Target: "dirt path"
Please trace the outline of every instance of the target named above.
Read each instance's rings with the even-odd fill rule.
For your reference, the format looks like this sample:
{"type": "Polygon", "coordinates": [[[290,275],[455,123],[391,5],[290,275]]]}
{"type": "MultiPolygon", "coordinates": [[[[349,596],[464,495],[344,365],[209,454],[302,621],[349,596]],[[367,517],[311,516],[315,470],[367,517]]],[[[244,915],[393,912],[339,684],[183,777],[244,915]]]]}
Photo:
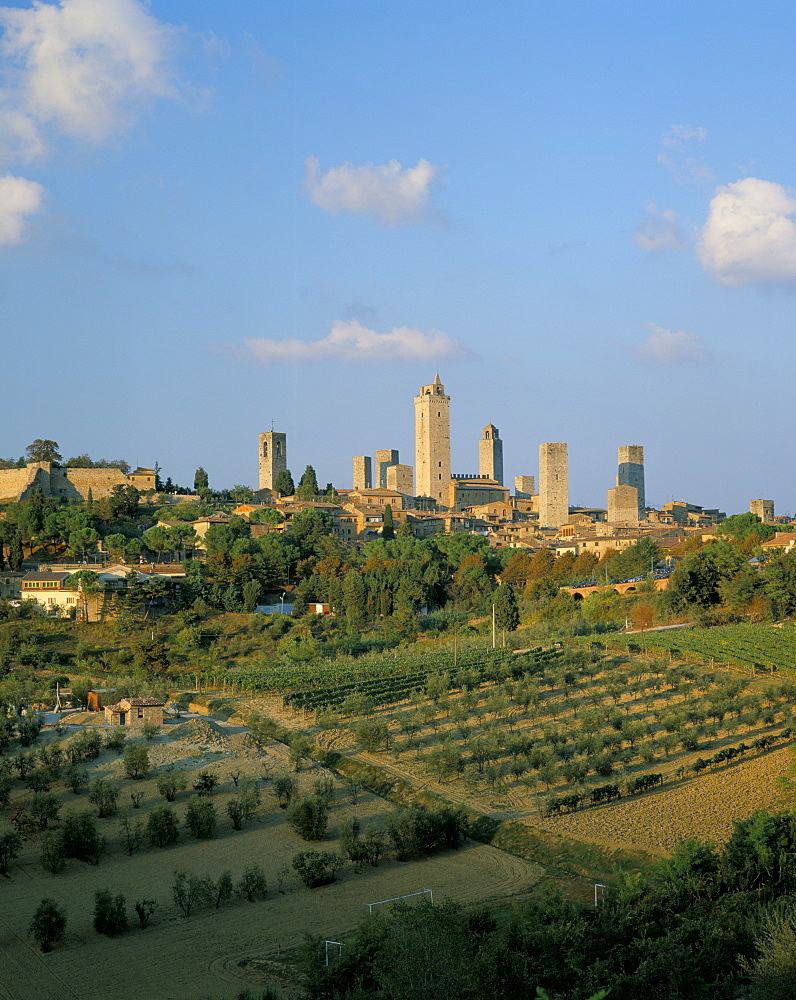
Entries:
{"type": "Polygon", "coordinates": [[[19,926],[16,930],[4,919],[0,925],[0,995],[7,1000],[79,1000],[67,981],[53,970],[50,960],[53,954],[43,955],[30,940],[22,936],[22,930],[19,926]]]}

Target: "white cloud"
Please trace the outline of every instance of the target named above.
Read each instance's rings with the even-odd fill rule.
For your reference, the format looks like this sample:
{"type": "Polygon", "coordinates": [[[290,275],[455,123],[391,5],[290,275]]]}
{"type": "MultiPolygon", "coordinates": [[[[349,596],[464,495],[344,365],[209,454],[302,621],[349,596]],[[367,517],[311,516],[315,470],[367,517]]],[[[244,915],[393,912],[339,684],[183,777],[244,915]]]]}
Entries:
{"type": "Polygon", "coordinates": [[[179,89],[168,61],[179,29],[158,22],[140,0],[60,0],[56,3],[35,2],[31,8],[0,7],[0,55],[4,63],[4,86],[0,92],[0,122],[6,127],[6,156],[29,161],[44,154],[48,132],[99,142],[130,124],[141,107],[157,97],[179,97],[179,89]]]}
{"type": "Polygon", "coordinates": [[[366,164],[360,167],[347,161],[322,173],[317,159],[311,156],[306,162],[305,185],[314,204],[327,211],[335,212],[344,211],[375,218],[387,226],[426,221],[432,184],[444,169],[421,158],[415,167],[403,169],[396,159],[385,165],[366,164]]]}
{"type": "Polygon", "coordinates": [[[704,181],[713,179],[712,171],[704,159],[691,155],[689,151],[697,144],[701,143],[707,138],[708,132],[704,127],[685,124],[671,126],[661,139],[664,150],[658,154],[658,162],[666,166],[678,183],[684,183],[692,181],[704,181]]]}
{"type": "Polygon", "coordinates": [[[469,352],[457,341],[441,331],[432,331],[428,333],[408,327],[395,327],[386,333],[379,333],[364,326],[356,320],[335,322],[329,334],[320,340],[308,342],[296,339],[279,340],[260,338],[244,339],[244,352],[247,357],[264,364],[336,360],[362,362],[425,361],[466,356],[469,352]]]}
{"type": "Polygon", "coordinates": [[[700,335],[683,331],[672,331],[649,321],[646,325],[651,335],[636,349],[640,357],[652,362],[662,364],[697,363],[706,363],[712,360],[711,354],[700,335]]]}
{"type": "Polygon", "coordinates": [[[782,185],[751,177],[716,189],[698,247],[698,254],[703,267],[726,285],[750,284],[796,286],[796,200],[782,185]]]}
{"type": "Polygon", "coordinates": [[[44,194],[44,188],[39,184],[21,177],[7,175],[0,178],[0,247],[16,244],[24,239],[27,217],[36,212],[40,207],[44,194]]]}
{"type": "Polygon", "coordinates": [[[707,129],[701,126],[681,125],[672,125],[666,134],[662,137],[662,144],[667,148],[678,151],[683,151],[687,143],[691,141],[702,142],[708,135],[707,129]]]}
{"type": "Polygon", "coordinates": [[[665,210],[659,213],[654,203],[650,203],[647,208],[646,216],[636,229],[634,235],[635,242],[643,250],[654,253],[672,249],[681,249],[685,243],[680,226],[678,213],[673,210],[665,210]]]}

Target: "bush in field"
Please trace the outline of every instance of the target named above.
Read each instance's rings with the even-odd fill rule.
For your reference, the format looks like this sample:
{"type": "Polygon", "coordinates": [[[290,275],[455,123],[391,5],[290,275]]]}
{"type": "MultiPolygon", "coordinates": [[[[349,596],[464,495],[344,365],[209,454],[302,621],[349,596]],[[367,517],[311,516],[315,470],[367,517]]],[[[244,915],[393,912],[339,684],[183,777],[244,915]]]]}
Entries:
{"type": "Polygon", "coordinates": [[[116,811],[119,792],[118,788],[109,784],[105,779],[99,778],[91,781],[89,787],[88,800],[97,807],[99,818],[107,818],[114,815],[116,811]]]}
{"type": "Polygon", "coordinates": [[[49,872],[54,875],[62,874],[66,866],[66,857],[63,846],[61,832],[56,833],[46,834],[42,841],[42,851],[40,859],[43,867],[49,872]]]}
{"type": "Polygon", "coordinates": [[[0,834],[0,875],[5,875],[8,871],[11,862],[17,857],[21,850],[22,844],[22,840],[17,832],[10,830],[0,834]]]}
{"type": "Polygon", "coordinates": [[[312,796],[301,801],[292,803],[287,809],[286,818],[295,832],[304,839],[310,841],[317,841],[323,839],[328,825],[328,806],[325,800],[318,796],[312,796]]]}
{"type": "Polygon", "coordinates": [[[50,821],[57,820],[60,807],[58,798],[54,794],[44,792],[34,795],[32,802],[28,806],[31,814],[34,819],[39,830],[47,830],[50,821]]]}
{"type": "Polygon", "coordinates": [[[86,769],[78,766],[70,765],[67,770],[65,776],[65,781],[67,785],[74,794],[79,794],[82,789],[88,784],[88,773],[86,769]]]}
{"type": "Polygon", "coordinates": [[[356,740],[366,752],[374,752],[384,747],[388,738],[388,725],[386,719],[368,719],[357,722],[352,728],[356,740]]]}
{"type": "Polygon", "coordinates": [[[335,880],[335,874],[341,860],[335,855],[328,852],[321,852],[310,850],[295,855],[292,860],[292,866],[299,875],[306,887],[311,888],[330,883],[335,880]]]}
{"type": "Polygon", "coordinates": [[[133,906],[138,917],[140,929],[145,930],[148,926],[151,918],[158,904],[153,900],[144,899],[136,901],[133,906]]]}
{"type": "Polygon", "coordinates": [[[126,741],[127,734],[124,728],[120,727],[115,727],[105,736],[105,747],[108,749],[118,753],[124,748],[126,741]]]}
{"type": "Polygon", "coordinates": [[[67,743],[65,752],[71,764],[76,764],[98,757],[102,749],[103,743],[102,738],[99,732],[86,730],[80,732],[67,743]]]}
{"type": "Polygon", "coordinates": [[[17,733],[21,745],[25,747],[30,746],[38,737],[44,724],[44,716],[37,712],[20,718],[17,722],[17,733]]]}
{"type": "Polygon", "coordinates": [[[105,839],[97,832],[96,818],[92,812],[86,811],[77,813],[68,810],[62,821],[58,833],[64,856],[97,864],[105,848],[105,839]]]}
{"type": "Polygon", "coordinates": [[[238,884],[238,891],[247,898],[250,902],[254,902],[256,895],[265,895],[267,890],[266,880],[262,868],[256,863],[246,867],[243,872],[238,884]]]}
{"type": "Polygon", "coordinates": [[[66,913],[63,907],[59,906],[54,900],[43,898],[34,914],[27,932],[35,939],[43,952],[50,952],[54,945],[64,938],[66,926],[66,913]]]}
{"type": "Polygon", "coordinates": [[[298,793],[298,782],[292,775],[286,774],[276,775],[274,782],[274,790],[281,808],[286,808],[298,793]]]}
{"type": "Polygon", "coordinates": [[[172,895],[175,903],[181,911],[183,916],[187,918],[195,907],[203,905],[209,905],[214,901],[216,888],[214,881],[206,876],[198,876],[193,873],[182,870],[174,871],[174,882],[172,886],[172,895]]]}
{"type": "Polygon", "coordinates": [[[174,801],[178,792],[184,790],[187,786],[187,779],[183,771],[175,771],[173,772],[165,772],[159,775],[156,782],[156,786],[159,794],[165,798],[168,803],[174,801]]]}
{"type": "Polygon", "coordinates": [[[185,818],[185,822],[195,839],[211,839],[215,836],[217,820],[215,805],[210,801],[197,795],[190,798],[185,818]]]}
{"type": "Polygon", "coordinates": [[[220,876],[214,887],[215,895],[215,905],[216,909],[220,908],[222,904],[227,902],[232,898],[234,891],[234,884],[230,870],[225,870],[220,876]]]}
{"type": "Polygon", "coordinates": [[[146,778],[149,770],[149,759],[147,747],[145,743],[138,741],[128,743],[125,747],[123,760],[126,777],[133,779],[141,779],[146,778]]]}
{"type": "Polygon", "coordinates": [[[163,848],[176,844],[179,839],[179,830],[177,817],[175,811],[168,806],[156,806],[150,812],[147,820],[146,835],[151,845],[163,848]]]}
{"type": "Polygon", "coordinates": [[[218,777],[210,771],[202,770],[193,783],[193,789],[201,796],[209,796],[219,781],[218,777]]]}
{"type": "Polygon", "coordinates": [[[392,813],[387,819],[387,831],[396,848],[398,859],[404,861],[434,853],[438,851],[459,847],[469,834],[469,822],[463,810],[445,807],[437,812],[421,807],[407,809],[401,809],[392,813]]]}
{"type": "Polygon", "coordinates": [[[323,799],[330,806],[334,796],[334,782],[330,775],[323,775],[313,781],[313,791],[315,795],[323,799]]]}
{"type": "Polygon", "coordinates": [[[126,909],[126,899],[121,893],[113,897],[108,890],[96,890],[95,895],[95,900],[93,922],[94,929],[99,933],[109,937],[114,937],[124,932],[128,925],[126,909]]]}

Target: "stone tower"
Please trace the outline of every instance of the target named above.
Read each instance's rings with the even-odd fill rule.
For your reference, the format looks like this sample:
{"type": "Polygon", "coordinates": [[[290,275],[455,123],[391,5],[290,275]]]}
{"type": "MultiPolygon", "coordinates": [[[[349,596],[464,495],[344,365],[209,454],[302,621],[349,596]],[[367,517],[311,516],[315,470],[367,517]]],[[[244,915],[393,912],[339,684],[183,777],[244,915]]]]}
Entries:
{"type": "Polygon", "coordinates": [[[638,513],[639,509],[638,496],[638,491],[636,487],[621,485],[608,490],[607,519],[608,523],[625,522],[638,522],[639,518],[638,513]]]}
{"type": "Polygon", "coordinates": [[[568,464],[567,443],[552,442],[540,444],[539,471],[539,512],[538,523],[540,527],[559,527],[567,521],[569,515],[568,504],[568,464]]]}
{"type": "Polygon", "coordinates": [[[449,481],[451,477],[450,454],[450,398],[446,395],[438,373],[432,384],[421,387],[414,401],[415,409],[416,495],[433,497],[441,506],[447,506],[449,481]]]}
{"type": "Polygon", "coordinates": [[[530,500],[536,491],[535,486],[535,477],[522,475],[514,477],[515,493],[516,499],[523,499],[530,500]]]}
{"type": "Polygon", "coordinates": [[[644,471],[644,451],[642,446],[631,446],[619,446],[618,453],[618,472],[616,482],[616,486],[631,486],[636,488],[638,492],[638,520],[643,520],[646,516],[645,484],[644,471]]]}
{"type": "Polygon", "coordinates": [[[380,449],[375,452],[376,476],[376,488],[387,488],[387,468],[399,464],[399,454],[398,450],[392,449],[380,449]]]}
{"type": "Polygon", "coordinates": [[[279,473],[287,468],[286,434],[273,431],[259,434],[259,489],[273,489],[273,484],[279,473]]]}
{"type": "Polygon", "coordinates": [[[766,523],[773,523],[774,519],[774,500],[755,499],[750,502],[750,512],[760,518],[761,522],[766,523]]]}
{"type": "Polygon", "coordinates": [[[503,485],[503,443],[499,436],[499,430],[491,424],[483,429],[481,438],[479,442],[479,475],[492,479],[503,485]]]}
{"type": "Polygon", "coordinates": [[[373,484],[372,481],[372,466],[371,457],[367,456],[357,456],[353,458],[353,490],[371,489],[373,484]]]}

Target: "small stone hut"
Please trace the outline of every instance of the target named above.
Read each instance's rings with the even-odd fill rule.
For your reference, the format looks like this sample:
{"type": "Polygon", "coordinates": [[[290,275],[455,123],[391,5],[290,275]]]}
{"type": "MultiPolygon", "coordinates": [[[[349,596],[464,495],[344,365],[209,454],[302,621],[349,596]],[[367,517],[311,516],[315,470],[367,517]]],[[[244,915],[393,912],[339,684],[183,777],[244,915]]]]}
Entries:
{"type": "Polygon", "coordinates": [[[118,704],[105,707],[105,714],[106,724],[113,726],[142,726],[148,723],[159,726],[163,724],[163,710],[166,702],[155,698],[122,698],[118,704]]]}

